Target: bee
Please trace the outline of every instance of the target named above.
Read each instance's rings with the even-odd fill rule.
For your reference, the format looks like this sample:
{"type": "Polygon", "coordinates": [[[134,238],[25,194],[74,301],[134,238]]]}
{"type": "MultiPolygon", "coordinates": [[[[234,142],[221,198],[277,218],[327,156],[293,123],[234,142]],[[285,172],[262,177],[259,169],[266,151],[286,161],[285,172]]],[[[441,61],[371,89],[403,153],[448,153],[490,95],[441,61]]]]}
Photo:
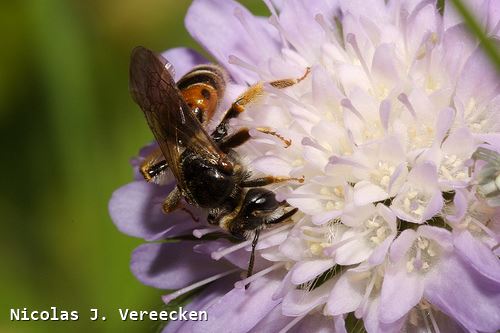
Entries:
{"type": "MultiPolygon", "coordinates": [[[[177,82],[177,87],[180,91],[184,100],[195,117],[205,129],[209,122],[212,118],[225,91],[225,84],[227,77],[226,72],[216,65],[208,64],[194,67],[177,82]]],[[[162,185],[168,182],[168,165],[160,149],[156,147],[146,158],[138,169],[146,181],[162,185]]],[[[167,69],[172,76],[175,75],[174,69],[167,63],[167,69]]]]}
{"type": "MultiPolygon", "coordinates": [[[[217,108],[223,95],[227,76],[219,66],[207,65],[196,67],[175,83],[170,70],[172,66],[160,55],[146,48],[138,46],[134,49],[131,56],[129,88],[133,99],[139,105],[160,148],[148,157],[141,167],[141,171],[147,181],[160,182],[161,175],[170,170],[178,184],[168,195],[163,204],[164,213],[171,212],[181,207],[181,199],[192,205],[206,209],[208,213],[207,219],[210,224],[216,225],[239,240],[246,239],[253,235],[252,250],[248,270],[248,276],[252,273],[255,249],[261,229],[286,221],[297,212],[297,208],[290,208],[286,202],[277,200],[273,191],[262,187],[270,184],[293,180],[303,182],[303,178],[296,178],[269,176],[252,178],[250,173],[243,165],[234,149],[250,140],[249,128],[242,128],[230,134],[228,124],[230,119],[236,117],[245,110],[245,106],[263,94],[263,84],[259,83],[251,87],[234,102],[210,135],[207,132],[207,125],[217,108]]],[[[301,78],[273,81],[269,83],[280,90],[299,82],[301,78]]],[[[279,137],[287,146],[289,142],[273,130],[266,128],[257,128],[262,132],[279,137]]]]}

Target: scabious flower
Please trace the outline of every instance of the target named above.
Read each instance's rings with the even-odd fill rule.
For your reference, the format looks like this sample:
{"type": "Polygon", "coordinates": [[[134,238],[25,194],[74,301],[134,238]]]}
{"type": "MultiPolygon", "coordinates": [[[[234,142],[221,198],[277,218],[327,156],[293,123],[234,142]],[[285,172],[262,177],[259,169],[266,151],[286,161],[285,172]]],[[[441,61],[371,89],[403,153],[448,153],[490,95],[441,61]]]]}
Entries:
{"type": "MultiPolygon", "coordinates": [[[[233,244],[203,221],[203,213],[192,209],[199,222],[182,210],[163,216],[160,203],[174,185],[159,186],[145,183],[138,175],[134,182],[115,191],[110,203],[110,212],[120,231],[154,242],[193,234],[176,241],[145,243],[133,252],[131,269],[141,282],[161,289],[178,289],[163,297],[166,303],[180,295],[205,285],[186,308],[208,311],[208,322],[171,322],[165,332],[346,332],[362,326],[369,332],[494,332],[500,329],[500,192],[500,77],[449,2],[445,0],[443,12],[433,0],[317,0],[264,1],[270,10],[270,18],[255,17],[234,0],[194,0],[186,16],[186,26],[193,37],[228,71],[232,79],[218,118],[237,95],[256,82],[301,77],[308,67],[311,72],[300,83],[282,90],[264,83],[266,93],[231,123],[232,129],[269,127],[293,143],[287,148],[274,136],[251,130],[252,140],[236,150],[255,175],[304,177],[304,184],[289,183],[271,186],[279,198],[300,209],[291,222],[263,231],[256,252],[256,274],[243,280],[251,241],[233,244]]],[[[468,0],[467,4],[491,40],[500,39],[500,2],[493,0],[468,0]]],[[[179,47],[163,54],[175,67],[177,78],[204,59],[193,51],[179,47]]],[[[133,165],[146,154],[143,150],[133,165]]]]}

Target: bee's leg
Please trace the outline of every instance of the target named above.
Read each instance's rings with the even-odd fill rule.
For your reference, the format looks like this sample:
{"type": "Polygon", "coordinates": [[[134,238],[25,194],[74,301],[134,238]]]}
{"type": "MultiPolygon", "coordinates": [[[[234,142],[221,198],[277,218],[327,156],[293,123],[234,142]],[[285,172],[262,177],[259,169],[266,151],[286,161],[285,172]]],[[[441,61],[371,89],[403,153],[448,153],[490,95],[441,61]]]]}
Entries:
{"type": "Polygon", "coordinates": [[[176,186],[168,195],[164,201],[163,204],[162,208],[164,213],[169,213],[174,211],[182,207],[180,203],[182,196],[180,190],[176,186]]]}
{"type": "Polygon", "coordinates": [[[256,128],[256,130],[262,133],[271,135],[276,137],[283,142],[285,148],[288,148],[291,144],[292,143],[291,139],[288,139],[284,137],[272,129],[271,128],[263,127],[258,127],[260,128],[256,128]]]}
{"type": "Polygon", "coordinates": [[[168,165],[160,149],[156,148],[148,155],[140,165],[139,170],[142,175],[147,182],[157,182],[159,176],[164,172],[165,172],[168,167],[168,165]]]}
{"type": "MultiPolygon", "coordinates": [[[[245,111],[247,105],[253,102],[264,95],[264,82],[259,82],[249,88],[234,101],[222,120],[216,128],[212,135],[215,141],[219,141],[227,135],[228,126],[228,122],[230,119],[238,117],[241,113],[245,111]]],[[[268,84],[277,89],[283,89],[294,85],[300,82],[307,77],[310,72],[310,68],[308,67],[305,73],[302,77],[277,80],[268,82],[268,84]]]]}
{"type": "Polygon", "coordinates": [[[230,149],[240,146],[249,140],[251,137],[249,133],[249,129],[247,128],[241,128],[230,136],[225,138],[224,140],[219,143],[219,148],[220,146],[221,150],[226,152],[230,149]]]}
{"type": "Polygon", "coordinates": [[[183,205],[181,203],[180,208],[180,209],[187,213],[192,219],[193,221],[198,222],[199,222],[199,218],[198,217],[194,215],[194,213],[192,212],[187,208],[183,205]]]}
{"type": "MultiPolygon", "coordinates": [[[[227,113],[222,121],[237,117],[240,114],[245,111],[245,107],[252,102],[264,94],[264,82],[260,82],[248,88],[242,95],[241,94],[238,98],[231,106],[227,113]]],[[[310,68],[307,68],[305,73],[302,77],[298,78],[291,78],[272,81],[268,82],[268,84],[275,88],[279,89],[283,89],[294,85],[300,82],[307,77],[310,72],[310,68]]]]}
{"type": "Polygon", "coordinates": [[[180,190],[176,186],[168,195],[164,201],[163,204],[162,209],[165,214],[167,214],[174,211],[178,209],[180,209],[190,215],[190,216],[195,222],[199,222],[199,218],[194,215],[185,205],[181,203],[181,200],[182,196],[180,190]]]}
{"type": "MultiPolygon", "coordinates": [[[[250,130],[247,128],[242,128],[227,137],[219,143],[219,147],[224,151],[240,146],[252,138],[249,133],[250,130]]],[[[281,135],[272,129],[263,127],[260,127],[255,129],[262,133],[272,135],[276,137],[283,142],[285,149],[291,145],[291,140],[285,138],[281,135]]]]}
{"type": "Polygon", "coordinates": [[[243,187],[259,187],[269,185],[275,183],[291,181],[296,181],[300,183],[304,183],[304,177],[300,178],[289,177],[279,176],[266,176],[264,177],[263,177],[252,179],[242,181],[240,185],[243,187]]]}

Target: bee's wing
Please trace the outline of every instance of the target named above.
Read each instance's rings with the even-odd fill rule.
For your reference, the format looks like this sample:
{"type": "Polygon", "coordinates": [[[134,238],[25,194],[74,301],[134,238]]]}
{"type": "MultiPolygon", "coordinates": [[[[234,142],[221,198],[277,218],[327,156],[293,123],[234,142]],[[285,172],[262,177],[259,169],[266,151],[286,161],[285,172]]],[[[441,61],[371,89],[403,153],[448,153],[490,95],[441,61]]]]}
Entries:
{"type": "Polygon", "coordinates": [[[164,58],[150,50],[139,46],[134,49],[131,56],[130,73],[130,80],[129,85],[131,94],[135,102],[140,106],[168,164],[178,182],[182,181],[181,173],[179,168],[180,156],[184,148],[189,148],[215,165],[219,164],[223,154],[206,132],[185,103],[168,69],[169,64],[164,58]]]}

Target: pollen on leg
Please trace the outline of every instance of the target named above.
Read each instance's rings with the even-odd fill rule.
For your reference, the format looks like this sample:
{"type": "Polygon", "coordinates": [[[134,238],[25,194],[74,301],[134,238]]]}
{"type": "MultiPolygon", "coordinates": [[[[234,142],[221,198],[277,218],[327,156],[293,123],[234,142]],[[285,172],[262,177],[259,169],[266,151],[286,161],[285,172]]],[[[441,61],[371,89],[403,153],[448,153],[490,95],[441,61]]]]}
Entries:
{"type": "Polygon", "coordinates": [[[264,127],[260,127],[256,128],[256,130],[262,133],[274,136],[284,143],[284,148],[288,148],[292,143],[292,140],[284,137],[280,134],[278,133],[274,130],[270,128],[264,127]]]}
{"type": "Polygon", "coordinates": [[[281,89],[289,87],[294,85],[304,80],[309,74],[312,68],[308,67],[307,66],[305,73],[301,77],[294,79],[285,79],[268,82],[270,83],[268,84],[275,88],[281,89]]]}

